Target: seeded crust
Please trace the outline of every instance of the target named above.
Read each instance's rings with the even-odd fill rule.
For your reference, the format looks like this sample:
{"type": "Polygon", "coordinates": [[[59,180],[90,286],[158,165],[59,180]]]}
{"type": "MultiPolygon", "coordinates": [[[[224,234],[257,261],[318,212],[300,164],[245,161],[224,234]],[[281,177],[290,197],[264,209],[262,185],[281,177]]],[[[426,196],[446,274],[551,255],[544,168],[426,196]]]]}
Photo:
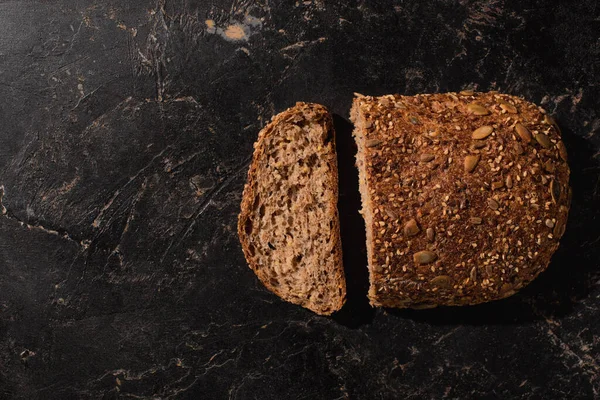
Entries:
{"type": "Polygon", "coordinates": [[[326,108],[320,105],[300,102],[293,107],[279,114],[259,133],[243,196],[238,223],[238,232],[244,254],[251,268],[266,287],[284,300],[303,306],[319,314],[328,315],[340,309],[345,302],[346,290],[343,268],[337,204],[338,198],[338,181],[334,131],[331,117],[326,108]]]}
{"type": "Polygon", "coordinates": [[[483,93],[464,91],[460,93],[430,94],[411,96],[390,95],[378,97],[356,95],[350,116],[355,125],[354,135],[358,146],[357,162],[366,228],[370,282],[369,299],[373,306],[423,308],[441,305],[462,305],[475,304],[508,297],[529,283],[546,268],[564,232],[571,198],[566,149],[560,139],[560,131],[554,120],[542,109],[520,98],[495,92],[483,93]]]}

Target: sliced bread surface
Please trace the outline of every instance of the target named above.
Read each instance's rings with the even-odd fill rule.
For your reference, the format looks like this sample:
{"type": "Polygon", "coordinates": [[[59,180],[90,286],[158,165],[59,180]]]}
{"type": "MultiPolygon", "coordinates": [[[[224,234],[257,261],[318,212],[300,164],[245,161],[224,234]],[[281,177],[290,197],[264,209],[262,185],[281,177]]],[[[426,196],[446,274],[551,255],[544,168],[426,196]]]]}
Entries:
{"type": "Polygon", "coordinates": [[[356,95],[350,117],[355,125],[354,135],[358,148],[357,163],[366,230],[370,283],[369,298],[372,306],[428,308],[440,305],[461,305],[481,303],[510,296],[530,282],[546,268],[564,232],[570,204],[569,172],[566,150],[555,121],[537,106],[520,98],[495,92],[484,93],[464,92],[409,96],[392,95],[377,97],[356,95]]]}
{"type": "Polygon", "coordinates": [[[305,307],[319,314],[328,315],[340,309],[345,302],[346,288],[342,260],[337,204],[338,198],[338,181],[334,131],[331,116],[325,107],[317,104],[299,102],[293,107],[277,115],[259,134],[243,195],[238,224],[238,232],[244,254],[250,266],[266,288],[285,300],[305,307]]]}

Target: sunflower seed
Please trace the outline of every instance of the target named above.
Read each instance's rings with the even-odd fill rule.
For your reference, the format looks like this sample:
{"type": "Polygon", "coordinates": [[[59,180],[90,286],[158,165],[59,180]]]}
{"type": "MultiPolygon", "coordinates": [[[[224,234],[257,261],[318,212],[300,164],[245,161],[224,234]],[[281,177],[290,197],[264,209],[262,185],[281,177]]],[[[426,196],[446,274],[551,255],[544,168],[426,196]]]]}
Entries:
{"type": "Polygon", "coordinates": [[[405,236],[410,237],[415,235],[419,233],[420,232],[420,228],[419,228],[416,220],[415,219],[411,219],[405,224],[404,228],[404,232],[405,236]]]}
{"type": "Polygon", "coordinates": [[[543,164],[543,166],[544,170],[550,173],[554,173],[555,171],[555,165],[549,160],[543,164]]]}
{"type": "Polygon", "coordinates": [[[549,228],[554,228],[555,224],[551,219],[546,219],[545,221],[545,225],[549,228]]]}
{"type": "Polygon", "coordinates": [[[547,135],[546,135],[542,133],[539,133],[535,135],[535,137],[536,141],[545,148],[548,149],[552,147],[552,143],[547,135]]]}
{"type": "Polygon", "coordinates": [[[480,116],[487,115],[490,113],[489,110],[480,104],[476,103],[471,103],[467,105],[467,110],[472,114],[480,116]]]}
{"type": "Polygon", "coordinates": [[[424,251],[420,251],[414,254],[413,257],[415,263],[423,265],[424,264],[428,264],[436,260],[437,256],[435,252],[425,250],[424,251]]]}
{"type": "Polygon", "coordinates": [[[530,143],[532,139],[532,136],[530,131],[525,126],[520,123],[515,124],[515,129],[520,138],[526,143],[530,143]]]}
{"type": "Polygon", "coordinates": [[[473,224],[478,225],[482,223],[482,218],[478,217],[470,217],[469,221],[473,224]]]}
{"type": "Polygon", "coordinates": [[[516,292],[513,289],[513,285],[512,285],[508,283],[504,283],[501,288],[500,290],[500,294],[505,297],[507,297],[512,295],[516,292]]]}
{"type": "Polygon", "coordinates": [[[438,306],[437,304],[429,303],[416,303],[411,306],[412,309],[419,310],[436,308],[438,306]]]}
{"type": "Polygon", "coordinates": [[[497,190],[503,187],[504,186],[504,182],[500,181],[499,181],[492,182],[492,186],[491,184],[492,190],[497,190]]]}
{"type": "Polygon", "coordinates": [[[544,123],[551,125],[556,125],[556,123],[555,119],[551,116],[547,114],[545,114],[544,119],[544,123]]]}
{"type": "Polygon", "coordinates": [[[459,92],[460,95],[467,96],[471,96],[475,93],[474,92],[473,90],[466,89],[468,90],[463,90],[459,92]]]}
{"type": "Polygon", "coordinates": [[[390,219],[395,220],[397,219],[397,214],[388,207],[385,207],[384,211],[390,219]]]}
{"type": "Polygon", "coordinates": [[[514,145],[515,151],[518,155],[522,155],[524,153],[524,149],[522,145],[519,143],[515,143],[514,145]]]}
{"type": "Polygon", "coordinates": [[[494,275],[493,274],[493,270],[491,265],[489,264],[487,265],[486,265],[485,269],[488,276],[494,275]]]}
{"type": "Polygon", "coordinates": [[[487,138],[493,131],[493,127],[488,125],[486,125],[476,129],[472,134],[472,138],[478,140],[487,138]]]}
{"type": "Polygon", "coordinates": [[[466,172],[470,173],[474,171],[480,159],[480,155],[469,155],[465,157],[464,164],[464,168],[466,172]]]}
{"type": "Polygon", "coordinates": [[[511,176],[509,176],[511,175],[507,176],[506,181],[506,186],[509,190],[510,189],[513,187],[513,181],[511,176]]]}
{"type": "Polygon", "coordinates": [[[471,145],[471,149],[474,150],[478,150],[483,148],[486,147],[487,143],[485,141],[481,141],[480,140],[473,142],[471,145]]]}
{"type": "Polygon", "coordinates": [[[499,206],[500,206],[498,202],[494,199],[493,198],[489,198],[487,201],[488,207],[493,210],[498,210],[499,206]]]}
{"type": "Polygon", "coordinates": [[[513,105],[503,100],[499,100],[498,102],[499,102],[501,108],[508,113],[515,114],[518,112],[516,107],[513,105]]]}
{"type": "Polygon", "coordinates": [[[420,161],[425,163],[428,162],[429,162],[435,159],[435,155],[427,153],[423,153],[425,154],[421,154],[420,159],[420,161]]]}
{"type": "Polygon", "coordinates": [[[372,128],[373,124],[371,123],[373,122],[367,121],[363,124],[364,129],[368,129],[372,128]]]}
{"type": "Polygon", "coordinates": [[[388,107],[390,104],[389,99],[385,97],[379,99],[379,104],[384,107],[388,107]]]}
{"type": "Polygon", "coordinates": [[[562,222],[557,222],[553,230],[553,232],[554,238],[558,240],[564,233],[565,229],[565,224],[562,222]]]}
{"type": "Polygon", "coordinates": [[[565,161],[567,161],[568,156],[566,148],[563,142],[561,141],[560,140],[557,144],[557,146],[559,153],[560,157],[565,161]]]}
{"type": "Polygon", "coordinates": [[[470,280],[474,282],[476,281],[477,277],[477,271],[476,267],[472,267],[471,271],[470,272],[470,280]]]}
{"type": "Polygon", "coordinates": [[[428,240],[428,241],[433,242],[435,239],[435,232],[433,228],[427,228],[426,232],[426,236],[428,240]]]}
{"type": "Polygon", "coordinates": [[[556,204],[558,204],[560,200],[561,190],[560,185],[553,179],[550,183],[550,192],[552,199],[552,201],[556,204]]]}
{"type": "Polygon", "coordinates": [[[367,148],[375,147],[379,146],[382,142],[381,140],[377,139],[368,139],[365,144],[367,148]]]}
{"type": "Polygon", "coordinates": [[[442,288],[450,288],[452,285],[452,281],[450,277],[446,275],[441,275],[433,278],[430,282],[431,285],[436,286],[442,288]]]}

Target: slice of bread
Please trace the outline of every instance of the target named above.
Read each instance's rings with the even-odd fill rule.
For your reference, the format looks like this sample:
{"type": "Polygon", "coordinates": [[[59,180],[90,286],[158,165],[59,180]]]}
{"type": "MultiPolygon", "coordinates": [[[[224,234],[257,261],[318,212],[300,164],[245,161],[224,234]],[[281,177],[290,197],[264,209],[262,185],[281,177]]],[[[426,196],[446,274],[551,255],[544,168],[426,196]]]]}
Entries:
{"type": "Polygon", "coordinates": [[[244,191],[238,223],[238,232],[245,256],[250,266],[265,286],[283,299],[307,308],[319,314],[328,315],[341,308],[345,300],[346,290],[342,259],[337,205],[338,197],[338,181],[334,131],[330,114],[324,106],[298,102],[295,106],[277,115],[259,134],[244,191]]]}
{"type": "Polygon", "coordinates": [[[351,119],[355,125],[354,137],[358,146],[357,163],[366,229],[370,282],[369,299],[373,306],[427,308],[439,305],[456,305],[475,304],[510,296],[533,280],[548,264],[565,229],[571,195],[566,151],[557,126],[552,118],[535,105],[516,97],[495,92],[483,93],[463,92],[455,93],[407,96],[393,95],[374,97],[356,95],[351,112],[351,119]]]}

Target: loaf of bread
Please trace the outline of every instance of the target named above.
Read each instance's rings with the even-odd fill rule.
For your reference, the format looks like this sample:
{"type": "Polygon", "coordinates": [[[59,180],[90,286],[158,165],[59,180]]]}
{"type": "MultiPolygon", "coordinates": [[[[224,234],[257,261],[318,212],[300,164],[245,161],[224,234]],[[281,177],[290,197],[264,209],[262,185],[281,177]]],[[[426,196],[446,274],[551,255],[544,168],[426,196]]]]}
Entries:
{"type": "Polygon", "coordinates": [[[346,289],[342,260],[337,204],[338,198],[338,178],[334,131],[331,117],[326,108],[318,104],[298,103],[294,106],[278,115],[259,133],[242,200],[241,211],[238,222],[238,231],[244,254],[250,266],[265,286],[283,299],[307,308],[319,314],[327,315],[341,308],[345,301],[346,289]]]}
{"type": "Polygon", "coordinates": [[[555,122],[544,110],[520,98],[495,92],[483,93],[465,91],[458,93],[432,94],[410,96],[390,95],[379,97],[356,95],[350,116],[355,125],[354,137],[358,146],[357,163],[366,230],[370,282],[369,299],[373,306],[427,308],[439,305],[461,305],[481,303],[510,296],[530,282],[546,268],[564,232],[571,197],[566,150],[555,122]]]}

